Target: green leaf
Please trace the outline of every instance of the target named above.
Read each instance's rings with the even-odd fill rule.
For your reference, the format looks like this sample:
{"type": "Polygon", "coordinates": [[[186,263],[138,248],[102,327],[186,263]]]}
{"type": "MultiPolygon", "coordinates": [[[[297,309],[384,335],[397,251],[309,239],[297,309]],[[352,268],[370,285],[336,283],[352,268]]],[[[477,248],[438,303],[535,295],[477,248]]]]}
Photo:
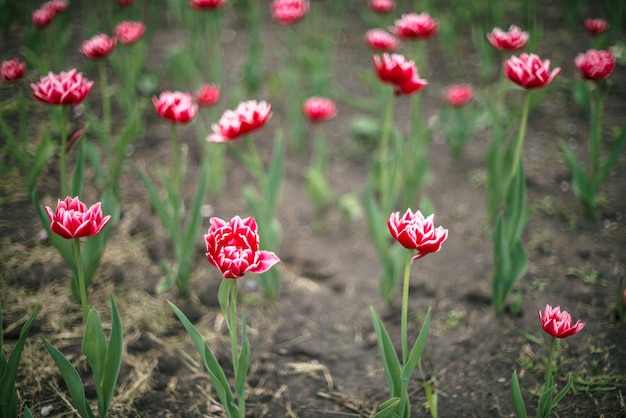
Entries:
{"type": "Polygon", "coordinates": [[[401,401],[401,397],[394,397],[379,405],[379,412],[375,414],[372,418],[384,418],[398,416],[399,411],[398,411],[401,401]]]}
{"type": "Polygon", "coordinates": [[[431,312],[431,308],[429,307],[421,330],[411,350],[407,361],[402,370],[402,380],[409,381],[414,370],[420,361],[422,354],[427,342],[429,330],[431,312]]]}
{"type": "Polygon", "coordinates": [[[53,346],[44,338],[43,339],[44,345],[62,374],[64,380],[69,392],[74,406],[82,418],[95,418],[95,416],[89,407],[86,400],[83,383],[80,376],[69,361],[64,356],[64,355],[53,346]]]}
{"type": "Polygon", "coordinates": [[[275,142],[272,159],[270,163],[266,186],[264,191],[264,195],[268,219],[274,213],[277,207],[281,189],[281,185],[284,174],[284,157],[285,153],[284,148],[284,143],[281,132],[279,131],[275,140],[275,142]]]}
{"type": "Polygon", "coordinates": [[[120,316],[116,305],[113,296],[110,294],[111,314],[111,330],[104,363],[104,372],[102,376],[101,387],[102,399],[98,398],[100,416],[105,417],[109,409],[113,396],[122,362],[123,342],[123,330],[120,316]]]}
{"type": "Polygon", "coordinates": [[[144,170],[140,168],[139,170],[139,174],[148,192],[152,205],[160,219],[163,225],[168,231],[173,239],[176,237],[179,226],[176,221],[171,215],[171,212],[157,191],[154,185],[144,170]]]}
{"type": "Polygon", "coordinates": [[[71,188],[70,188],[72,196],[81,196],[83,191],[84,177],[85,167],[86,145],[86,141],[79,141],[79,149],[71,181],[71,188]]]}
{"type": "MultiPolygon", "coordinates": [[[[37,304],[33,312],[20,331],[20,336],[11,353],[7,361],[4,355],[3,346],[2,330],[0,330],[0,350],[2,353],[0,357],[0,411],[3,417],[17,416],[17,399],[15,389],[15,379],[22,352],[26,341],[27,336],[39,309],[37,304]]],[[[2,324],[2,311],[0,306],[0,327],[2,324]]]]}
{"type": "Polygon", "coordinates": [[[386,377],[391,397],[402,397],[402,372],[400,363],[396,352],[392,342],[383,324],[376,314],[372,306],[370,309],[375,331],[377,336],[379,351],[382,358],[386,377]]]}
{"type": "Polygon", "coordinates": [[[551,414],[552,406],[552,392],[556,389],[556,385],[551,385],[546,382],[547,386],[544,390],[538,402],[537,414],[537,418],[549,418],[551,414]]]}
{"type": "Polygon", "coordinates": [[[552,410],[560,401],[569,391],[572,386],[573,382],[571,375],[570,376],[566,385],[557,395],[552,401],[551,408],[552,410]]]}
{"type": "Polygon", "coordinates": [[[229,417],[238,417],[238,408],[235,404],[233,395],[227,379],[219,363],[208,346],[204,341],[200,333],[187,318],[182,311],[175,306],[171,301],[167,301],[169,305],[181,322],[191,338],[195,346],[202,358],[204,366],[217,393],[219,398],[229,417]]]}
{"type": "Polygon", "coordinates": [[[591,180],[592,186],[590,187],[594,190],[594,194],[607,177],[615,163],[618,157],[626,139],[626,122],[622,127],[621,132],[618,138],[611,149],[609,155],[598,171],[591,180]]]}
{"type": "Polygon", "coordinates": [[[516,414],[518,418],[526,418],[527,414],[523,399],[521,392],[517,375],[516,371],[514,371],[512,376],[512,380],[511,384],[514,407],[516,414]]]}
{"type": "Polygon", "coordinates": [[[30,166],[28,171],[26,185],[28,194],[31,194],[35,192],[37,182],[43,168],[47,163],[54,152],[56,147],[50,140],[48,135],[45,134],[38,146],[33,159],[30,163],[30,166]]]}
{"type": "Polygon", "coordinates": [[[27,406],[24,406],[23,418],[34,418],[30,410],[27,406]]]}
{"type": "Polygon", "coordinates": [[[235,391],[241,399],[244,395],[246,379],[247,377],[249,364],[250,350],[250,344],[247,335],[245,312],[242,309],[242,344],[238,360],[237,375],[235,378],[235,391]]]}
{"type": "Polygon", "coordinates": [[[105,361],[107,349],[106,340],[99,316],[95,308],[91,308],[88,313],[86,327],[83,339],[82,348],[82,352],[86,357],[90,365],[96,389],[98,400],[102,399],[103,395],[101,390],[102,386],[102,378],[105,371],[105,361]]]}
{"type": "Polygon", "coordinates": [[[566,145],[564,141],[560,140],[558,143],[558,147],[566,163],[570,169],[572,176],[572,185],[575,195],[580,198],[587,196],[591,193],[591,183],[582,167],[578,161],[573,151],[566,145]]]}

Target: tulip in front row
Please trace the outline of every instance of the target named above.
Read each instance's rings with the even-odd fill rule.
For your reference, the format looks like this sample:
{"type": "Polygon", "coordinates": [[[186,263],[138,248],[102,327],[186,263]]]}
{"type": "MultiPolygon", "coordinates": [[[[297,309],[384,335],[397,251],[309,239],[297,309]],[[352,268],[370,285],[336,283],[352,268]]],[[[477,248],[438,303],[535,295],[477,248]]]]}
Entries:
{"type": "Polygon", "coordinates": [[[76,105],[81,103],[90,91],[94,83],[83,77],[82,73],[78,72],[75,68],[67,72],[63,72],[56,74],[49,72],[47,76],[41,78],[39,82],[35,84],[31,84],[35,98],[40,101],[53,105],[76,105]]]}
{"type": "Polygon", "coordinates": [[[69,196],[62,200],[58,200],[57,208],[55,212],[48,206],[44,207],[51,222],[50,229],[55,233],[66,239],[85,237],[89,237],[98,234],[109,222],[112,216],[103,217],[100,201],[88,208],[77,196],[73,198],[69,196]]]}
{"type": "Polygon", "coordinates": [[[553,80],[560,72],[562,68],[558,67],[550,70],[550,60],[546,60],[542,61],[536,54],[532,54],[522,53],[519,57],[513,56],[508,60],[504,62],[504,70],[508,79],[513,82],[526,89],[542,88],[550,84],[553,80]]]}
{"type": "Polygon", "coordinates": [[[540,309],[538,315],[543,329],[550,335],[557,338],[564,338],[575,335],[583,329],[586,324],[582,323],[578,320],[575,324],[572,324],[572,319],[570,313],[566,311],[561,311],[560,307],[558,306],[554,308],[550,305],[546,305],[543,315],[540,309]]]}
{"type": "Polygon", "coordinates": [[[273,252],[259,250],[259,238],[256,220],[252,217],[242,219],[237,215],[228,222],[213,216],[210,221],[211,226],[204,237],[207,249],[206,255],[208,259],[222,274],[225,279],[236,279],[248,272],[260,274],[265,272],[281,261],[273,252]]]}
{"type": "Polygon", "coordinates": [[[401,245],[408,249],[417,251],[417,253],[413,258],[414,261],[430,253],[438,252],[448,236],[448,230],[441,227],[434,227],[434,213],[425,218],[419,210],[414,213],[409,209],[401,217],[399,212],[395,212],[390,215],[387,222],[390,233],[401,245]]]}

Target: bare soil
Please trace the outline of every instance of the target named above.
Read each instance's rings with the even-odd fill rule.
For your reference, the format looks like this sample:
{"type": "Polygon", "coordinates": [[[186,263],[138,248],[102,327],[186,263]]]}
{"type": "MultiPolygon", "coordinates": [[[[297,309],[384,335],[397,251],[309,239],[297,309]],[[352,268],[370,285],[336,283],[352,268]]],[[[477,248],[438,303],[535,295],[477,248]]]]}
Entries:
{"type": "MultiPolygon", "coordinates": [[[[568,28],[561,16],[567,2],[561,1],[538,14],[541,35],[536,52],[564,69],[531,113],[524,151],[529,205],[535,208],[524,238],[530,258],[529,270],[516,287],[522,302],[519,312],[496,316],[490,303],[491,241],[485,210],[485,151],[490,139],[490,129],[479,130],[460,159],[452,158],[442,133],[435,130],[429,152],[432,176],[425,193],[434,203],[436,224],[449,228],[449,238],[439,253],[423,258],[412,267],[409,338],[417,337],[426,310],[432,306],[432,321],[424,359],[424,375],[416,375],[411,385],[414,416],[429,416],[421,378],[428,379],[438,394],[440,417],[513,417],[510,379],[516,369],[527,406],[533,416],[543,380],[549,339],[539,324],[536,312],[547,304],[559,305],[587,324],[581,334],[563,341],[555,379],[560,389],[572,374],[575,386],[554,411],[560,417],[626,417],[624,397],[626,370],[626,326],[614,319],[619,280],[624,274],[626,231],[623,217],[626,210],[626,159],[622,153],[603,189],[598,219],[587,219],[571,190],[569,173],[555,146],[560,137],[575,146],[579,157],[585,159],[589,120],[573,100],[570,87],[575,75],[572,58],[590,47],[590,38],[579,28],[568,28]]],[[[303,169],[309,162],[308,154],[289,149],[278,215],[283,233],[280,255],[281,288],[277,301],[266,300],[250,276],[240,280],[252,350],[246,402],[250,417],[369,417],[388,394],[369,309],[375,307],[399,347],[400,299],[387,306],[379,295],[380,262],[370,239],[364,216],[349,217],[335,206],[320,215],[314,211],[304,188],[303,169]]],[[[203,335],[226,370],[230,370],[227,331],[216,300],[220,277],[205,258],[202,238],[198,242],[191,293],[185,297],[154,292],[162,274],[158,262],[172,252],[170,244],[137,173],[137,167],[168,163],[171,148],[169,126],[147,107],[144,136],[136,139],[122,179],[125,199],[121,219],[110,236],[103,261],[89,291],[89,300],[107,321],[109,292],[114,294],[123,320],[125,355],[111,417],[198,417],[221,416],[216,396],[190,339],[165,302],[170,299],[183,309],[203,335]]],[[[56,250],[40,235],[41,227],[17,170],[8,170],[0,183],[0,280],[5,344],[11,347],[36,303],[41,307],[23,355],[17,382],[19,399],[38,415],[42,406],[53,406],[50,418],[74,415],[64,383],[41,341],[43,336],[69,356],[83,374],[88,395],[95,400],[95,391],[80,351],[82,332],[80,306],[69,298],[69,272],[56,250]]],[[[336,197],[363,192],[372,153],[352,137],[351,122],[360,115],[379,121],[383,114],[355,108],[347,98],[372,99],[366,79],[372,75],[371,53],[363,44],[365,2],[353,2],[334,47],[332,84],[339,107],[339,116],[325,124],[330,146],[329,179],[336,197]]],[[[454,63],[437,37],[428,42],[428,87],[421,92],[424,121],[433,120],[441,109],[440,90],[449,83],[469,82],[478,87],[477,107],[491,100],[480,93],[486,82],[478,80],[479,59],[467,30],[459,30],[458,54],[454,63]]],[[[227,219],[248,214],[240,189],[254,181],[233,155],[228,154],[226,185],[219,197],[206,197],[212,215],[227,219]]],[[[272,103],[274,118],[253,137],[264,158],[269,159],[274,133],[285,123],[289,92],[265,85],[254,98],[272,103]]],[[[173,20],[162,18],[152,36],[147,71],[159,72],[170,45],[186,41],[186,32],[173,20]]],[[[605,110],[606,150],[610,148],[610,132],[622,125],[626,109],[626,72],[621,64],[616,70],[605,110]]],[[[285,56],[283,28],[273,23],[264,9],[264,79],[276,82],[277,70],[285,56]]],[[[226,67],[238,69],[245,60],[245,26],[234,10],[225,14],[223,30],[230,42],[224,44],[226,67]]],[[[181,140],[191,149],[186,198],[193,194],[201,151],[192,125],[181,129],[181,140]]],[[[42,203],[54,206],[59,195],[58,172],[54,159],[38,184],[42,203]]],[[[394,118],[401,132],[408,126],[408,97],[399,97],[394,118]]],[[[231,71],[225,97],[235,89],[240,71],[231,71]]],[[[163,75],[158,89],[185,87],[172,85],[163,75]]],[[[515,90],[508,95],[513,107],[523,94],[515,90]]],[[[95,88],[88,105],[98,108],[99,98],[95,88]]],[[[224,99],[212,119],[233,104],[224,99]]],[[[74,116],[71,123],[80,127],[81,116],[74,116]]],[[[3,100],[10,100],[9,90],[2,89],[3,100]]],[[[20,42],[13,40],[11,50],[16,52],[20,42]]],[[[43,122],[46,112],[31,123],[43,122]]],[[[312,9],[326,5],[312,1],[312,9]]]]}

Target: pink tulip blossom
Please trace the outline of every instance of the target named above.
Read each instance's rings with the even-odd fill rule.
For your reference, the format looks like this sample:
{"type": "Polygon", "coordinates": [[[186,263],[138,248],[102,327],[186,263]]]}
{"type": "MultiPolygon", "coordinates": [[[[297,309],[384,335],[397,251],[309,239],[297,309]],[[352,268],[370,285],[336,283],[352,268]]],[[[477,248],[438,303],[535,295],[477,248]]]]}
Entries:
{"type": "Polygon", "coordinates": [[[419,14],[415,13],[402,14],[401,18],[395,21],[395,26],[390,27],[390,31],[401,39],[414,40],[418,40],[430,38],[436,34],[438,30],[438,22],[431,17],[427,12],[424,12],[419,14]]]}
{"type": "Polygon", "coordinates": [[[492,46],[499,50],[514,51],[520,50],[527,44],[529,37],[528,32],[522,30],[515,25],[511,25],[506,32],[497,27],[492,30],[493,31],[485,35],[492,46]]]}
{"type": "Polygon", "coordinates": [[[51,23],[54,18],[56,13],[55,9],[51,7],[46,7],[45,5],[40,8],[34,11],[31,16],[32,23],[39,28],[43,28],[47,26],[51,23]]]}
{"type": "Polygon", "coordinates": [[[278,23],[282,25],[290,25],[304,18],[309,9],[309,0],[273,0],[270,6],[272,17],[278,23]]]}
{"type": "Polygon", "coordinates": [[[186,124],[192,121],[196,115],[198,108],[197,104],[195,103],[191,94],[178,91],[173,92],[167,91],[163,91],[158,97],[153,95],[152,100],[155,109],[161,118],[168,120],[176,124],[186,124]]]}
{"type": "Polygon", "coordinates": [[[77,72],[76,68],[66,72],[62,72],[58,75],[51,72],[46,76],[41,78],[39,82],[30,86],[34,92],[34,97],[38,100],[53,105],[75,105],[81,103],[90,91],[94,83],[83,77],[82,73],[77,72]]]}
{"type": "Polygon", "coordinates": [[[508,79],[513,82],[526,89],[540,88],[548,85],[561,71],[561,67],[557,67],[550,71],[550,60],[543,61],[535,54],[522,53],[519,57],[513,56],[504,62],[504,70],[508,79]]]}
{"type": "Polygon", "coordinates": [[[375,12],[381,14],[385,14],[389,13],[395,9],[396,5],[394,0],[369,0],[368,3],[369,8],[375,12]]]}
{"type": "Polygon", "coordinates": [[[564,338],[575,335],[583,329],[586,324],[579,321],[572,325],[572,319],[570,313],[566,311],[561,311],[559,306],[554,308],[550,305],[546,305],[543,316],[541,310],[538,310],[538,315],[543,329],[552,336],[558,338],[564,338]]]}
{"type": "Polygon", "coordinates": [[[608,50],[596,50],[592,49],[584,53],[578,54],[574,61],[575,66],[580,70],[584,78],[595,81],[608,78],[613,72],[615,68],[616,62],[615,56],[608,50]]]}
{"type": "Polygon", "coordinates": [[[273,252],[259,250],[259,239],[256,220],[252,217],[242,219],[237,215],[228,222],[216,217],[210,219],[211,226],[204,237],[207,250],[206,254],[208,259],[222,274],[225,279],[237,279],[249,272],[259,274],[265,272],[281,261],[273,252]]]}
{"type": "Polygon", "coordinates": [[[5,83],[11,83],[16,81],[24,77],[26,69],[26,64],[20,61],[16,58],[12,59],[7,61],[3,61],[0,67],[0,75],[2,79],[5,83]]]}
{"type": "Polygon", "coordinates": [[[605,33],[609,29],[610,25],[606,20],[599,18],[595,18],[591,19],[585,19],[584,24],[585,28],[589,34],[593,35],[597,35],[605,33]]]}
{"type": "Polygon", "coordinates": [[[218,123],[212,125],[213,133],[207,136],[207,141],[220,143],[233,141],[241,136],[249,133],[263,127],[272,116],[271,105],[264,101],[249,100],[239,104],[235,110],[226,110],[221,117],[218,123]]]}
{"type": "Polygon", "coordinates": [[[392,52],[396,51],[399,47],[399,40],[393,35],[389,33],[382,29],[372,29],[367,31],[365,35],[365,41],[368,47],[374,51],[387,52],[392,52]]]}
{"type": "Polygon", "coordinates": [[[188,3],[190,7],[200,10],[209,10],[216,9],[226,4],[227,0],[190,0],[188,3]]]}
{"type": "Polygon", "coordinates": [[[46,206],[45,209],[51,222],[50,227],[51,231],[66,239],[85,237],[89,237],[97,234],[107,225],[111,218],[110,214],[103,218],[100,201],[88,208],[77,196],[73,198],[69,196],[62,200],[58,200],[56,211],[54,213],[50,207],[46,206]]]}
{"type": "Polygon", "coordinates": [[[133,44],[137,42],[142,38],[144,34],[146,29],[145,25],[141,22],[129,21],[123,21],[116,26],[114,32],[116,37],[120,44],[124,45],[128,45],[133,44]]]}
{"type": "Polygon", "coordinates": [[[56,13],[65,11],[69,6],[69,2],[66,0],[51,0],[47,2],[42,6],[52,9],[56,13]]]}
{"type": "Polygon", "coordinates": [[[208,107],[213,106],[219,101],[220,97],[220,86],[213,84],[204,84],[195,95],[195,99],[197,104],[202,107],[208,107]]]}
{"type": "Polygon", "coordinates": [[[79,50],[82,55],[90,59],[98,59],[106,57],[113,52],[116,46],[116,38],[111,37],[106,34],[98,34],[83,42],[79,50]]]}
{"type": "Polygon", "coordinates": [[[387,222],[390,233],[401,245],[408,249],[417,251],[417,254],[411,259],[416,260],[430,253],[438,252],[448,236],[448,230],[441,227],[434,228],[434,213],[425,218],[419,210],[413,214],[409,208],[401,218],[400,212],[395,212],[390,215],[387,222]]]}
{"type": "Polygon", "coordinates": [[[396,88],[396,94],[411,94],[417,92],[429,83],[425,80],[420,78],[414,62],[406,59],[403,55],[397,54],[388,54],[384,53],[382,57],[378,56],[373,57],[376,72],[380,80],[386,83],[393,84],[396,88]]]}
{"type": "Polygon", "coordinates": [[[312,122],[320,122],[329,120],[335,117],[337,113],[336,105],[333,100],[321,97],[311,97],[304,102],[303,107],[303,113],[308,120],[312,122]]]}
{"type": "Polygon", "coordinates": [[[471,85],[463,84],[457,85],[452,85],[446,88],[443,93],[443,97],[450,106],[455,107],[461,107],[466,105],[472,101],[474,97],[474,90],[471,85]]]}

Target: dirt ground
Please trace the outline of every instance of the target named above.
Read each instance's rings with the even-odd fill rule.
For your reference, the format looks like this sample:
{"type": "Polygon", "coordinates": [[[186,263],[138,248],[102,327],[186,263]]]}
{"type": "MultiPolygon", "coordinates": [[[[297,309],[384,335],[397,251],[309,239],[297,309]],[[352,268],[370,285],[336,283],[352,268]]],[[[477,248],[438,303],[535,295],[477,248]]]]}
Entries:
{"type": "MultiPolygon", "coordinates": [[[[517,370],[529,413],[533,416],[541,387],[549,340],[539,324],[536,312],[547,304],[559,305],[587,324],[579,335],[562,341],[562,356],[554,375],[560,389],[572,374],[575,387],[555,409],[558,417],[625,417],[626,326],[613,319],[620,277],[624,276],[626,233],[623,216],[626,211],[626,159],[623,152],[603,189],[598,219],[587,219],[571,190],[569,173],[556,148],[557,139],[566,139],[585,159],[589,120],[574,101],[570,88],[575,76],[573,58],[590,47],[590,39],[580,26],[570,30],[561,17],[566,1],[558,1],[537,16],[541,33],[536,52],[564,69],[531,114],[524,149],[529,205],[535,208],[524,238],[530,261],[529,270],[516,286],[522,301],[520,312],[496,316],[490,303],[491,237],[485,213],[485,153],[490,137],[489,128],[478,130],[461,158],[452,158],[442,132],[435,130],[428,154],[433,174],[425,192],[435,206],[435,223],[449,229],[449,238],[439,253],[420,259],[412,267],[409,338],[416,338],[428,307],[432,307],[432,321],[424,358],[424,376],[416,375],[410,385],[414,416],[429,416],[421,378],[428,378],[438,395],[440,417],[513,417],[510,381],[513,370],[517,370]]],[[[364,215],[349,217],[336,207],[317,215],[306,194],[303,177],[309,154],[289,150],[277,218],[282,228],[280,296],[273,302],[264,299],[251,276],[239,279],[252,350],[247,392],[247,409],[253,417],[367,417],[389,396],[369,310],[374,307],[385,323],[395,344],[400,345],[400,294],[389,307],[379,293],[380,261],[370,239],[364,215]]],[[[216,297],[221,278],[205,258],[202,238],[197,243],[192,286],[189,296],[154,292],[162,273],[157,263],[171,252],[169,239],[152,207],[136,167],[168,162],[171,148],[169,127],[147,106],[144,134],[135,140],[123,176],[122,218],[110,235],[103,261],[89,291],[89,301],[107,318],[109,293],[114,293],[124,326],[124,357],[111,417],[221,417],[216,396],[189,337],[166,304],[168,298],[183,309],[203,335],[226,370],[230,370],[227,332],[216,297]]],[[[4,337],[8,348],[16,341],[22,325],[37,303],[41,307],[23,354],[17,382],[19,400],[38,415],[43,406],[52,406],[50,417],[74,416],[63,381],[41,342],[42,335],[70,357],[86,379],[87,395],[95,399],[93,383],[80,353],[82,331],[80,306],[69,298],[69,272],[54,248],[39,234],[42,229],[17,170],[7,170],[0,185],[0,279],[4,337]]],[[[339,116],[325,124],[330,149],[329,180],[336,196],[360,196],[365,187],[371,152],[353,137],[353,123],[356,118],[382,119],[382,114],[354,107],[353,100],[373,98],[366,79],[373,74],[372,55],[362,40],[368,27],[361,2],[353,1],[334,46],[332,90],[339,107],[339,116]]],[[[477,107],[491,100],[480,92],[489,83],[478,78],[480,62],[467,30],[460,30],[456,63],[446,53],[441,36],[428,41],[428,86],[421,92],[424,120],[432,122],[442,108],[441,89],[449,83],[469,82],[478,88],[477,107]]],[[[248,214],[240,189],[254,180],[229,153],[225,189],[218,197],[206,197],[208,213],[225,219],[248,214]]],[[[264,86],[254,98],[271,102],[275,112],[271,122],[253,137],[265,159],[269,157],[273,135],[286,121],[288,101],[283,90],[264,86]]],[[[163,19],[151,38],[148,71],[158,72],[171,44],[185,41],[186,32],[170,19],[163,19]]],[[[237,69],[245,59],[245,24],[230,10],[223,21],[225,63],[237,69]]],[[[626,70],[617,66],[605,111],[605,133],[622,126],[626,112],[626,70]]],[[[264,79],[276,83],[276,67],[284,53],[282,27],[273,23],[264,9],[264,79]]],[[[43,204],[54,206],[59,193],[58,170],[52,162],[37,187],[43,204]]],[[[394,117],[400,132],[408,127],[408,97],[399,97],[394,117]]],[[[201,153],[193,126],[181,128],[181,138],[195,157],[201,153]]],[[[200,158],[190,158],[187,197],[193,189],[200,158]]],[[[235,89],[238,71],[232,71],[224,95],[235,89]]],[[[164,75],[159,81],[159,89],[176,88],[164,75]]],[[[520,90],[507,96],[512,103],[523,98],[520,90]]],[[[88,103],[97,108],[100,100],[95,90],[88,103]]],[[[214,119],[232,103],[223,99],[214,119]]],[[[20,46],[14,39],[3,60],[20,46]]],[[[10,100],[8,89],[2,89],[2,100],[10,100]]],[[[316,1],[310,7],[322,7],[326,2],[316,1]]],[[[78,127],[80,116],[71,120],[78,127]]]]}

